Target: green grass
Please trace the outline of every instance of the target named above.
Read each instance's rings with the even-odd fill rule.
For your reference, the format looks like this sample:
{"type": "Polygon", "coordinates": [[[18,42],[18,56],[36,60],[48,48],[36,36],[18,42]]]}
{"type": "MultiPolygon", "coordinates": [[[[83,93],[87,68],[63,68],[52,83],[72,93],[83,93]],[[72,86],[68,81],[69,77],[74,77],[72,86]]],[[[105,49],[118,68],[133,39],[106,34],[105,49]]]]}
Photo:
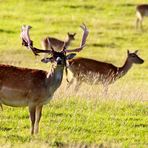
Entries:
{"type": "Polygon", "coordinates": [[[40,62],[40,57],[35,58],[33,54],[21,46],[20,33],[20,29],[23,24],[28,24],[32,26],[31,37],[36,47],[41,47],[41,39],[46,36],[50,35],[61,39],[65,38],[67,32],[77,32],[76,38],[71,47],[72,48],[79,46],[82,32],[79,26],[83,21],[88,26],[90,33],[87,42],[87,46],[78,55],[112,63],[115,65],[120,66],[125,62],[127,49],[134,50],[139,49],[139,54],[146,61],[141,65],[134,65],[127,75],[119,80],[109,88],[109,92],[106,97],[102,93],[102,86],[90,86],[85,84],[81,87],[79,92],[75,94],[72,88],[67,91],[65,77],[61,86],[50,103],[44,107],[43,115],[40,124],[40,133],[36,136],[31,137],[29,132],[30,124],[27,108],[13,108],[4,106],[4,111],[0,111],[0,147],[31,147],[68,146],[83,146],[81,145],[116,147],[146,147],[148,144],[148,112],[147,107],[148,89],[148,50],[147,46],[148,32],[148,20],[146,17],[143,23],[144,31],[142,32],[135,29],[135,6],[146,1],[130,0],[111,0],[113,1],[104,0],[100,1],[96,0],[70,0],[65,2],[64,0],[12,0],[0,1],[0,36],[0,63],[9,64],[24,67],[43,69],[48,71],[50,66],[40,62]]]}
{"type": "Polygon", "coordinates": [[[5,110],[1,115],[1,130],[0,134],[1,138],[0,141],[3,145],[6,141],[7,142],[12,144],[12,146],[28,142],[37,141],[41,144],[42,142],[47,143],[50,145],[63,144],[71,144],[78,143],[76,144],[84,143],[89,145],[94,144],[98,144],[98,145],[102,143],[110,145],[113,144],[117,144],[123,142],[122,146],[128,146],[129,144],[138,145],[146,145],[148,136],[147,137],[148,127],[148,118],[146,117],[147,111],[146,105],[148,105],[147,103],[137,102],[135,101],[131,102],[108,100],[109,101],[93,100],[88,100],[81,98],[77,98],[71,98],[54,100],[48,105],[44,108],[43,115],[40,126],[41,127],[39,135],[34,137],[30,137],[29,130],[28,114],[25,109],[15,108],[4,108],[5,110]]]}

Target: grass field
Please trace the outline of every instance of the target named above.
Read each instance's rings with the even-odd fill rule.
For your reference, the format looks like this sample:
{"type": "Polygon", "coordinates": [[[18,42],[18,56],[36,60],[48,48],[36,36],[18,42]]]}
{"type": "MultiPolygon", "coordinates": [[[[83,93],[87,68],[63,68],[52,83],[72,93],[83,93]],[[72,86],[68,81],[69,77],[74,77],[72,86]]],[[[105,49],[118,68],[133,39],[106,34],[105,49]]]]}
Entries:
{"type": "Polygon", "coordinates": [[[143,0],[114,0],[110,1],[106,0],[71,0],[67,1],[63,0],[0,0],[0,63],[13,65],[22,67],[37,68],[49,71],[50,64],[44,64],[40,62],[40,57],[35,58],[33,54],[21,46],[20,33],[20,29],[23,24],[28,24],[32,26],[31,37],[36,47],[41,47],[41,39],[46,36],[50,35],[64,40],[67,32],[77,32],[76,39],[72,44],[71,48],[79,46],[81,38],[82,32],[79,26],[83,21],[88,26],[90,33],[87,42],[87,46],[78,55],[112,63],[117,66],[122,66],[126,58],[127,49],[133,51],[139,49],[139,55],[146,61],[141,65],[134,65],[130,71],[122,78],[110,86],[107,96],[103,94],[101,85],[96,86],[92,86],[84,84],[76,95],[73,91],[73,87],[67,91],[65,77],[61,86],[55,94],[51,102],[43,108],[43,115],[40,124],[40,131],[38,135],[34,136],[30,136],[30,122],[28,112],[28,108],[15,108],[4,106],[4,111],[0,111],[0,147],[70,147],[113,147],[148,147],[148,40],[148,17],[143,21],[144,31],[135,30],[135,8],[137,4],[148,2],[143,0]]]}

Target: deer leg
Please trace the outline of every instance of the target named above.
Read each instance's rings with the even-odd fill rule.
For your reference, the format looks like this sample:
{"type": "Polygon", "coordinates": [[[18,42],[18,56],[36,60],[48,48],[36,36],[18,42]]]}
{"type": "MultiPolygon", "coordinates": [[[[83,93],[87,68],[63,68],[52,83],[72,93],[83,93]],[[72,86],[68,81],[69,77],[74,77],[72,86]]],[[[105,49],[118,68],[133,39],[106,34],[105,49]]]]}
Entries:
{"type": "Polygon", "coordinates": [[[0,101],[0,105],[2,112],[3,110],[3,108],[1,102],[1,98],[0,101]]]}
{"type": "Polygon", "coordinates": [[[138,29],[139,22],[139,18],[137,18],[136,21],[136,29],[138,29]]]}
{"type": "Polygon", "coordinates": [[[104,89],[104,95],[107,95],[108,91],[108,86],[105,86],[104,89]]]}
{"type": "Polygon", "coordinates": [[[3,112],[3,107],[1,103],[0,104],[1,109],[3,112]]]}
{"type": "Polygon", "coordinates": [[[42,114],[42,109],[43,105],[39,106],[36,106],[36,110],[35,114],[36,112],[35,117],[35,129],[34,130],[35,134],[37,134],[39,130],[39,124],[42,114]]]}
{"type": "Polygon", "coordinates": [[[75,78],[73,77],[70,81],[69,83],[68,81],[67,88],[67,89],[71,87],[70,86],[74,83],[75,78]]]}
{"type": "Polygon", "coordinates": [[[140,23],[140,29],[143,30],[142,21],[143,23],[143,18],[141,18],[140,23]]]}
{"type": "Polygon", "coordinates": [[[82,83],[83,82],[79,79],[77,79],[74,91],[77,92],[79,90],[80,86],[82,83]]]}
{"type": "Polygon", "coordinates": [[[104,89],[103,87],[103,95],[105,95],[106,96],[108,92],[108,84],[106,83],[104,84],[103,85],[104,89]]]}
{"type": "Polygon", "coordinates": [[[142,21],[143,23],[143,17],[141,15],[138,19],[138,23],[141,31],[142,29],[143,31],[142,21]]]}
{"type": "Polygon", "coordinates": [[[29,106],[30,117],[31,121],[31,134],[33,135],[34,134],[34,130],[35,118],[35,108],[36,110],[35,106],[29,106]]]}
{"type": "Polygon", "coordinates": [[[142,24],[143,18],[142,14],[138,11],[136,13],[137,17],[136,22],[136,29],[138,29],[138,26],[142,31],[142,24]]]}

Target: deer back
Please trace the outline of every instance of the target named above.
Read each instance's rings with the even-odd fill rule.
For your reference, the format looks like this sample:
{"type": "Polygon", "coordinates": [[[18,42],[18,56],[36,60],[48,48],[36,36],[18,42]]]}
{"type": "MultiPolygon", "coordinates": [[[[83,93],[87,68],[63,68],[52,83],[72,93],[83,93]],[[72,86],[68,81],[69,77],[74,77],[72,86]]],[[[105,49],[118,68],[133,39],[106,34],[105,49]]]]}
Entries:
{"type": "Polygon", "coordinates": [[[14,87],[12,88],[23,89],[32,89],[37,87],[38,86],[43,87],[43,85],[42,85],[45,81],[47,73],[46,71],[34,69],[24,68],[18,67],[7,65],[2,65],[1,63],[0,68],[0,80],[1,86],[14,87]]]}
{"type": "Polygon", "coordinates": [[[48,37],[44,39],[43,38],[42,45],[43,49],[47,50],[51,49],[50,48],[51,45],[53,47],[55,51],[61,51],[62,50],[64,45],[64,41],[62,41],[58,39],[52,37],[48,37]]]}
{"type": "Polygon", "coordinates": [[[69,68],[71,72],[75,75],[80,75],[78,74],[86,75],[91,73],[102,75],[106,75],[106,76],[110,73],[111,73],[115,74],[117,71],[117,67],[116,67],[113,65],[109,63],[102,62],[91,59],[85,58],[76,58],[69,61],[69,68]]]}

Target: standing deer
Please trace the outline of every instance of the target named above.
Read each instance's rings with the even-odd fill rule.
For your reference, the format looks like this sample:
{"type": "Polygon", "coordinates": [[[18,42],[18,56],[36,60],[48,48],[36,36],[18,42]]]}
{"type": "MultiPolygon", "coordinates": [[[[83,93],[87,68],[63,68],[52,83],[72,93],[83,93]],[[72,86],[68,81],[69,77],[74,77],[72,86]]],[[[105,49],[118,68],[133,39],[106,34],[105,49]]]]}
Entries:
{"type": "Polygon", "coordinates": [[[142,23],[144,16],[148,16],[148,4],[141,4],[137,6],[136,9],[136,13],[137,17],[136,22],[136,28],[140,27],[141,30],[142,28],[142,23]]]}
{"type": "Polygon", "coordinates": [[[77,33],[73,33],[73,34],[68,32],[67,35],[67,39],[66,37],[65,41],[60,40],[56,38],[51,37],[47,37],[42,40],[42,48],[46,50],[51,48],[49,47],[51,46],[57,51],[61,51],[65,45],[66,50],[68,48],[73,40],[75,40],[75,38],[74,38],[76,34],[77,33]]]}
{"type": "Polygon", "coordinates": [[[63,71],[65,66],[66,68],[66,62],[68,59],[72,59],[76,54],[72,53],[66,56],[66,53],[71,52],[78,52],[83,49],[88,33],[87,27],[83,25],[80,27],[84,30],[83,35],[81,43],[82,46],[79,47],[72,50],[68,50],[65,48],[60,52],[56,52],[51,46],[51,50],[42,50],[31,46],[30,42],[31,42],[29,35],[29,29],[31,29],[27,26],[25,26],[22,30],[21,36],[23,45],[30,49],[36,54],[43,53],[47,53],[51,55],[51,57],[49,58],[44,58],[43,57],[42,62],[47,63],[47,62],[51,62],[55,65],[53,66],[51,72],[47,72],[42,70],[34,69],[22,68],[8,65],[4,65],[0,64],[0,105],[2,108],[2,104],[9,105],[7,106],[17,107],[28,106],[29,108],[31,123],[31,134],[38,133],[39,123],[41,117],[42,109],[43,105],[47,104],[52,98],[52,95],[53,97],[55,91],[60,87],[63,77],[63,71]]]}
{"type": "Polygon", "coordinates": [[[129,49],[127,52],[127,58],[123,66],[121,67],[117,67],[111,64],[112,63],[107,63],[91,59],[83,58],[77,58],[69,60],[69,70],[72,72],[73,76],[73,77],[69,83],[69,86],[73,83],[76,78],[76,85],[75,90],[77,91],[82,82],[85,82],[89,84],[98,84],[100,81],[105,87],[105,88],[107,92],[108,85],[112,83],[126,74],[130,69],[134,63],[137,64],[141,64],[145,61],[137,55],[138,50],[132,53],[129,52],[129,49]]]}

